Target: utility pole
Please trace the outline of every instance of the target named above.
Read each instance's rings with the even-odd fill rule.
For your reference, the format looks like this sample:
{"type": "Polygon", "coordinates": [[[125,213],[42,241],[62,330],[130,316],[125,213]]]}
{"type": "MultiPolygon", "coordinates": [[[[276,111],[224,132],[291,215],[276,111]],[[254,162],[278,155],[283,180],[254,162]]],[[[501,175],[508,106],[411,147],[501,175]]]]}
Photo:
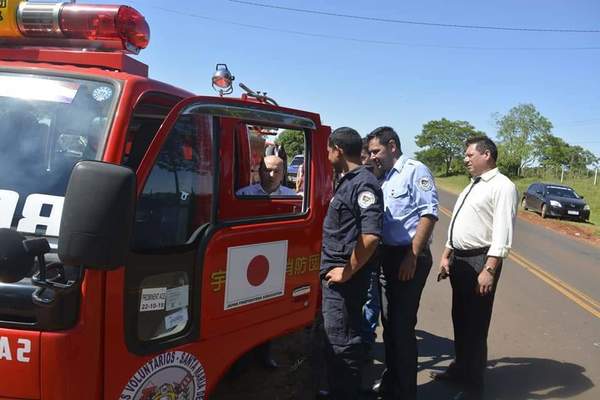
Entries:
{"type": "Polygon", "coordinates": [[[594,187],[597,183],[598,171],[598,167],[596,167],[595,172],[594,183],[594,187]]]}
{"type": "Polygon", "coordinates": [[[561,169],[561,176],[560,181],[562,184],[564,177],[564,164],[561,169]]]}

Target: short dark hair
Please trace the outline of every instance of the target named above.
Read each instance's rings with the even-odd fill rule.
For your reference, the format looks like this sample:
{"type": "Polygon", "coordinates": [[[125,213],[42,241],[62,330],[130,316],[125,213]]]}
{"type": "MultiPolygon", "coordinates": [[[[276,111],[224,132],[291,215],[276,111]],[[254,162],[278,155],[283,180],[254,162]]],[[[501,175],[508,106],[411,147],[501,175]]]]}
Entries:
{"type": "Polygon", "coordinates": [[[467,147],[473,144],[476,144],[476,149],[478,152],[483,154],[485,151],[489,151],[494,161],[496,161],[498,153],[497,147],[493,141],[489,137],[485,136],[477,136],[469,138],[465,142],[465,146],[467,147]]]}
{"type": "Polygon", "coordinates": [[[392,140],[394,140],[399,151],[402,155],[401,145],[399,137],[392,127],[386,126],[382,126],[377,128],[367,135],[368,142],[376,138],[378,139],[380,144],[386,145],[392,140]]]}
{"type": "Polygon", "coordinates": [[[336,146],[343,150],[345,156],[352,158],[360,158],[362,149],[362,139],[357,131],[348,127],[342,127],[334,130],[329,137],[328,143],[331,148],[336,146]]]}
{"type": "Polygon", "coordinates": [[[369,141],[367,137],[363,137],[365,138],[362,138],[362,151],[364,151],[368,152],[368,145],[369,141]]]}

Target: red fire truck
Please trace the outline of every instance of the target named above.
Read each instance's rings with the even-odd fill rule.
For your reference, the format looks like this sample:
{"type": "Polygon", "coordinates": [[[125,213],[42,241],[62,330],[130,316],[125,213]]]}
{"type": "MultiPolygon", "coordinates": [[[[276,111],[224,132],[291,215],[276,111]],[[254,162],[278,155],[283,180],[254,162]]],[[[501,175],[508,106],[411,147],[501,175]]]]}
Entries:
{"type": "MultiPolygon", "coordinates": [[[[247,351],[277,336],[312,323],[317,307],[322,222],[331,192],[331,175],[325,151],[330,128],[322,125],[318,114],[273,105],[264,94],[250,92],[238,100],[221,96],[202,97],[149,78],[147,66],[128,56],[148,46],[149,29],[143,16],[128,6],[35,3],[1,0],[0,13],[0,399],[206,399],[231,364],[247,351]],[[239,189],[254,183],[265,145],[285,130],[304,138],[305,192],[282,196],[237,196],[239,189]]],[[[212,83],[223,89],[232,79],[222,65],[212,83]]]]}

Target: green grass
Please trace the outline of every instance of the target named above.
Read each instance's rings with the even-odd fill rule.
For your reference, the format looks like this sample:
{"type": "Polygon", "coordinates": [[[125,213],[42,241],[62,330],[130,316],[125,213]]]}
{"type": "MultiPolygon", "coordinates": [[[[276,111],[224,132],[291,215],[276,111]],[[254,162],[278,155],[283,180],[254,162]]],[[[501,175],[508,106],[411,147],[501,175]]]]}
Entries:
{"type": "MultiPolygon", "coordinates": [[[[591,210],[590,219],[590,223],[594,225],[595,234],[600,236],[600,178],[594,187],[592,178],[587,179],[581,178],[579,179],[572,179],[564,180],[562,184],[570,186],[575,189],[578,194],[583,196],[591,210]]],[[[444,177],[440,176],[436,177],[436,184],[441,188],[456,194],[460,193],[469,181],[467,177],[463,175],[444,177]]],[[[521,199],[523,194],[531,183],[536,182],[555,183],[560,184],[560,179],[545,179],[534,177],[512,179],[516,185],[519,192],[519,199],[521,199]]],[[[562,221],[565,223],[573,223],[569,221],[562,221]]],[[[579,222],[575,224],[581,225],[579,222]]]]}

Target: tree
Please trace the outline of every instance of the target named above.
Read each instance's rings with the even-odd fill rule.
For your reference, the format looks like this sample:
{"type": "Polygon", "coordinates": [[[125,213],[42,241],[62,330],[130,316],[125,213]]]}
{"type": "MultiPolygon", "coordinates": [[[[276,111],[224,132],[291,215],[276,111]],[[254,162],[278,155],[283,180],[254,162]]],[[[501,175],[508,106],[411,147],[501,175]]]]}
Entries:
{"type": "Polygon", "coordinates": [[[415,152],[415,159],[427,165],[431,171],[436,172],[441,172],[444,170],[445,166],[443,155],[441,150],[436,148],[428,148],[423,150],[415,152]]]}
{"type": "Polygon", "coordinates": [[[546,118],[539,113],[533,104],[520,104],[514,107],[505,115],[496,115],[496,124],[498,128],[498,132],[497,136],[499,140],[499,166],[510,176],[518,176],[522,168],[532,162],[535,159],[533,143],[536,138],[544,134],[550,134],[553,127],[552,123],[546,118]]]}
{"type": "Polygon", "coordinates": [[[533,140],[533,154],[535,158],[543,168],[561,167],[568,164],[570,155],[570,145],[562,139],[550,133],[542,133],[533,140]]]}
{"type": "Polygon", "coordinates": [[[569,160],[568,165],[570,170],[574,172],[577,171],[581,173],[587,172],[588,166],[596,164],[598,162],[598,158],[590,151],[578,145],[572,146],[572,145],[568,147],[568,156],[569,160]]]}
{"type": "Polygon", "coordinates": [[[427,149],[421,152],[421,157],[429,158],[433,155],[440,157],[440,161],[444,168],[446,175],[449,175],[452,164],[455,159],[462,158],[464,153],[464,144],[467,139],[474,136],[486,136],[483,132],[476,130],[474,126],[465,121],[451,121],[443,117],[441,120],[432,120],[423,125],[422,134],[415,136],[416,144],[420,147],[426,147],[427,149]],[[427,150],[435,150],[435,152],[427,150]]]}
{"type": "Polygon", "coordinates": [[[289,160],[293,159],[293,156],[300,154],[304,154],[304,134],[302,131],[290,130],[285,130],[279,134],[276,140],[276,143],[284,146],[286,152],[289,156],[288,158],[289,160]]]}

